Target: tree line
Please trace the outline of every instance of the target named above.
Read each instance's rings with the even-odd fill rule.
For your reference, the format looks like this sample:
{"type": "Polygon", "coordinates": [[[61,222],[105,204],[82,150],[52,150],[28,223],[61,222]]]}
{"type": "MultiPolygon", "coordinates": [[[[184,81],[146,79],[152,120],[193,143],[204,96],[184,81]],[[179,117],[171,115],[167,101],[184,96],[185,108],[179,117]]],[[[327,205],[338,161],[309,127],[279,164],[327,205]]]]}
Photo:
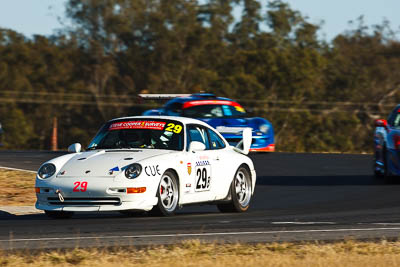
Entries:
{"type": "Polygon", "coordinates": [[[203,91],[239,100],[252,116],[266,117],[275,127],[277,151],[311,151],[372,152],[373,120],[385,116],[400,99],[400,43],[389,22],[384,20],[380,25],[366,27],[361,17],[331,41],[322,40],[317,36],[321,26],[310,22],[299,12],[280,0],[269,1],[265,9],[257,0],[86,0],[69,0],[66,4],[66,16],[72,24],[50,36],[37,35],[30,38],[9,29],[0,29],[0,120],[4,129],[2,140],[4,149],[50,149],[53,117],[58,119],[59,148],[65,149],[72,142],[80,142],[86,146],[103,122],[114,117],[141,114],[144,110],[163,104],[158,102],[143,102],[136,96],[140,93],[191,93],[203,91]],[[241,6],[241,17],[234,17],[233,9],[241,6]]]}

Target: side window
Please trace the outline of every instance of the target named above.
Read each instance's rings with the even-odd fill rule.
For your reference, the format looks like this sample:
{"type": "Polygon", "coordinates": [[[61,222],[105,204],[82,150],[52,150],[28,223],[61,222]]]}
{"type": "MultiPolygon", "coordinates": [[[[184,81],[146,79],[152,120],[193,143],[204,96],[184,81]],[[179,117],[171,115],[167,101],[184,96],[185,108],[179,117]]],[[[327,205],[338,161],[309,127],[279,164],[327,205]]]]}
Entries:
{"type": "Polygon", "coordinates": [[[187,143],[188,145],[187,149],[189,148],[190,142],[195,141],[201,142],[201,143],[205,144],[206,148],[206,150],[209,150],[210,148],[210,144],[206,128],[202,126],[198,125],[190,125],[189,124],[187,134],[188,132],[188,141],[187,143]]]}
{"type": "Polygon", "coordinates": [[[398,128],[400,127],[400,113],[397,113],[395,117],[394,115],[394,119],[393,121],[392,126],[398,128]]]}
{"type": "Polygon", "coordinates": [[[209,129],[208,130],[211,145],[211,149],[220,149],[225,148],[225,144],[224,142],[213,130],[209,129]]]}
{"type": "Polygon", "coordinates": [[[398,127],[399,126],[397,123],[397,126],[395,126],[395,121],[397,117],[398,119],[398,113],[399,115],[400,108],[396,108],[396,109],[392,111],[392,112],[389,116],[388,120],[388,124],[391,126],[398,127]]]}

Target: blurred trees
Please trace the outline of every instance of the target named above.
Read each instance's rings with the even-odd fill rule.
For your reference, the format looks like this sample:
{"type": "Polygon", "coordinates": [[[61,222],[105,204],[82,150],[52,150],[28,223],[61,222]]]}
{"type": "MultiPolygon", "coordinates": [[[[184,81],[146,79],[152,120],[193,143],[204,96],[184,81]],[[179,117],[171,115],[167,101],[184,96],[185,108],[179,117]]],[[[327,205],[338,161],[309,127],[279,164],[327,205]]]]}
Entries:
{"type": "Polygon", "coordinates": [[[49,149],[52,117],[59,117],[59,147],[64,148],[77,141],[86,145],[104,121],[117,116],[138,115],[149,106],[138,101],[136,95],[142,91],[153,93],[189,93],[205,91],[239,100],[251,114],[267,118],[274,124],[278,151],[372,151],[372,120],[385,115],[400,99],[400,44],[387,21],[368,31],[360,17],[353,29],[337,36],[330,44],[317,38],[319,26],[310,23],[297,11],[293,10],[284,1],[270,0],[265,8],[257,0],[85,0],[68,0],[65,12],[74,25],[53,36],[37,36],[29,39],[11,30],[0,29],[0,119],[5,131],[3,142],[8,149],[49,149]],[[233,17],[233,9],[241,9],[240,17],[233,17]]]}

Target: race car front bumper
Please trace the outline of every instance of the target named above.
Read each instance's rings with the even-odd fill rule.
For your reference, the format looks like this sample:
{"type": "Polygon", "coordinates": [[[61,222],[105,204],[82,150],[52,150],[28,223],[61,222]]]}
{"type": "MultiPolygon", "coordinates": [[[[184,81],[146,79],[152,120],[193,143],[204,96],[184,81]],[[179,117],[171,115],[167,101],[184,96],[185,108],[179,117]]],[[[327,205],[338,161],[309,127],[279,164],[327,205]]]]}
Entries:
{"type": "MultiPolygon", "coordinates": [[[[150,199],[144,199],[136,201],[122,201],[117,204],[102,204],[90,203],[90,201],[95,199],[88,199],[80,204],[75,204],[77,200],[75,199],[66,199],[61,205],[60,203],[54,204],[51,200],[47,201],[42,201],[38,200],[35,205],[36,208],[40,210],[59,211],[72,211],[77,212],[100,211],[112,211],[135,210],[148,211],[152,209],[157,203],[157,197],[153,197],[150,199]]],[[[79,199],[80,202],[83,199],[79,199]]]]}
{"type": "Polygon", "coordinates": [[[265,147],[261,147],[261,148],[254,147],[250,148],[250,152],[274,152],[275,150],[275,144],[270,144],[265,147]]]}
{"type": "Polygon", "coordinates": [[[76,186],[80,179],[60,178],[55,178],[50,181],[45,181],[41,180],[37,181],[35,187],[37,199],[35,206],[37,209],[53,211],[111,211],[134,210],[141,210],[146,211],[151,210],[158,200],[156,196],[157,184],[155,181],[143,182],[138,182],[130,181],[122,183],[116,183],[111,180],[107,181],[103,178],[93,178],[85,179],[87,186],[87,190],[76,186]]]}

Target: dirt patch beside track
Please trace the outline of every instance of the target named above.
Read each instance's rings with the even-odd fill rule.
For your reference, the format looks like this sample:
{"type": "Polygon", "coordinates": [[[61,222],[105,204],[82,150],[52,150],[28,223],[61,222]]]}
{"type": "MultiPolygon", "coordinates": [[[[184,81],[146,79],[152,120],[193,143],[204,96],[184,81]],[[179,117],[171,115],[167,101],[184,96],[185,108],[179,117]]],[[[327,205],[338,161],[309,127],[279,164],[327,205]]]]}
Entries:
{"type": "Polygon", "coordinates": [[[34,190],[35,178],[35,174],[30,172],[19,171],[0,169],[0,206],[29,206],[34,205],[36,200],[36,196],[34,190]]]}

